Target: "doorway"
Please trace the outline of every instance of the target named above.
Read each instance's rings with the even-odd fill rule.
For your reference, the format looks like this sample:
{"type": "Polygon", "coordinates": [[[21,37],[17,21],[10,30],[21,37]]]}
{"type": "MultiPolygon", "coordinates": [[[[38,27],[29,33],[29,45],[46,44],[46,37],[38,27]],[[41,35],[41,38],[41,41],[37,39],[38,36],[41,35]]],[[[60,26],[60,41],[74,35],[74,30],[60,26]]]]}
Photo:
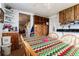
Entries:
{"type": "Polygon", "coordinates": [[[30,21],[30,15],[25,14],[21,13],[19,13],[19,33],[23,35],[24,36],[26,36],[28,33],[28,29],[27,28],[30,21]]]}

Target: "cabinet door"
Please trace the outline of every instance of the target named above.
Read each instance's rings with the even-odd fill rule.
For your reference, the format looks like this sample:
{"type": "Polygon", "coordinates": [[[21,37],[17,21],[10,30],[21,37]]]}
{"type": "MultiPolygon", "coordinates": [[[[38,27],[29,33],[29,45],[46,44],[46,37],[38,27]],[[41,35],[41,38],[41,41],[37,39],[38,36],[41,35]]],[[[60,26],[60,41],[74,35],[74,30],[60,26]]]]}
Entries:
{"type": "Polygon", "coordinates": [[[74,7],[70,7],[72,8],[69,8],[65,10],[66,19],[66,23],[68,23],[74,21],[74,7]]]}
{"type": "Polygon", "coordinates": [[[74,7],[74,6],[70,8],[71,13],[70,11],[69,15],[70,13],[70,21],[74,21],[74,13],[75,15],[74,11],[75,13],[74,7]]]}
{"type": "Polygon", "coordinates": [[[73,7],[66,9],[60,12],[59,13],[59,22],[62,24],[66,24],[70,22],[74,21],[74,7],[73,7]]]}
{"type": "Polygon", "coordinates": [[[59,22],[62,24],[64,24],[66,20],[65,19],[65,11],[61,11],[60,13],[59,11],[59,22]]]}
{"type": "Polygon", "coordinates": [[[79,20],[79,4],[75,6],[75,20],[79,20]]]}

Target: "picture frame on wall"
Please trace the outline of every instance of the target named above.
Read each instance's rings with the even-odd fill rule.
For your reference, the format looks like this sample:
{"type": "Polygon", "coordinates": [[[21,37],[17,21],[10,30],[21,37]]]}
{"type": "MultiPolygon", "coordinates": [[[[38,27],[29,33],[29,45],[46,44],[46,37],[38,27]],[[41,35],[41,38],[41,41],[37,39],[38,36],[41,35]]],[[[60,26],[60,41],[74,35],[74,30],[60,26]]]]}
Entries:
{"type": "Polygon", "coordinates": [[[4,13],[2,9],[0,7],[0,23],[3,23],[4,21],[4,13]]]}

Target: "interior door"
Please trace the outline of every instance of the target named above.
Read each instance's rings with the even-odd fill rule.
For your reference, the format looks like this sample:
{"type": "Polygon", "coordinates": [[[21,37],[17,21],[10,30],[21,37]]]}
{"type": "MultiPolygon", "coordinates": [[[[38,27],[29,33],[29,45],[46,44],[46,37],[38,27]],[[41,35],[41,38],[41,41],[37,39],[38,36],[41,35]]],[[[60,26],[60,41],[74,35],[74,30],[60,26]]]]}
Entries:
{"type": "Polygon", "coordinates": [[[25,36],[26,36],[26,34],[27,26],[30,21],[30,15],[25,14],[21,13],[19,13],[19,33],[25,36]]]}

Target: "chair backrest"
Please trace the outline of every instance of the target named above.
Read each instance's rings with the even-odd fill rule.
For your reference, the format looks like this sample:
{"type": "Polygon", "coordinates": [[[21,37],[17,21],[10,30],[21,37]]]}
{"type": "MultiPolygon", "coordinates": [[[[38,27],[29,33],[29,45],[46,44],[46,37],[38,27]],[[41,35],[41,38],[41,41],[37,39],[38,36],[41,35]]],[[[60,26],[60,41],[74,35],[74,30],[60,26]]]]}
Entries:
{"type": "Polygon", "coordinates": [[[3,36],[2,39],[2,43],[3,45],[8,44],[12,43],[11,42],[11,36],[3,36]]]}

